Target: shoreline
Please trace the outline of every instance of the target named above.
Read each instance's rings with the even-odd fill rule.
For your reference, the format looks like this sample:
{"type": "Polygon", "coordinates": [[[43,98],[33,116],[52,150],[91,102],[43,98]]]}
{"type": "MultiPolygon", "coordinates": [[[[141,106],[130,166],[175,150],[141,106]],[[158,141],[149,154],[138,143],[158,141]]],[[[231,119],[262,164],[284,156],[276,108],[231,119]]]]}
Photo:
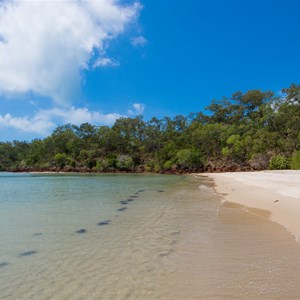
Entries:
{"type": "Polygon", "coordinates": [[[224,201],[232,202],[244,206],[249,212],[268,219],[281,225],[287,229],[290,233],[294,235],[298,242],[300,238],[300,170],[281,170],[279,171],[236,172],[222,173],[202,173],[198,175],[207,177],[213,179],[215,186],[214,188],[216,193],[222,196],[224,201]]]}

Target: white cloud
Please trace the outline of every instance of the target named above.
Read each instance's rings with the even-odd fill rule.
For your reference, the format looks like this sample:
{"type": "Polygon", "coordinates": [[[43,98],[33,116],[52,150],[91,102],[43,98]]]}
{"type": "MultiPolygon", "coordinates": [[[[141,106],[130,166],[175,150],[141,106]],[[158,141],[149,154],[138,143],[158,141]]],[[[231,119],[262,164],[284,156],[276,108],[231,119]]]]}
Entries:
{"type": "Polygon", "coordinates": [[[101,67],[116,67],[120,65],[121,64],[117,61],[106,57],[102,57],[98,59],[97,59],[93,65],[94,68],[101,67]]]}
{"type": "Polygon", "coordinates": [[[117,0],[103,0],[93,1],[88,0],[48,1],[5,0],[0,2],[0,93],[22,93],[31,92],[54,99],[55,103],[62,104],[70,103],[71,98],[79,93],[81,80],[81,71],[88,68],[90,61],[98,61],[98,67],[118,64],[104,56],[108,41],[122,33],[128,24],[136,19],[142,6],[138,2],[125,6],[119,4],[117,0]]]}
{"type": "Polygon", "coordinates": [[[13,116],[10,114],[0,115],[0,128],[7,128],[29,133],[33,133],[45,136],[51,133],[52,130],[59,124],[65,124],[69,123],[77,125],[87,122],[97,125],[112,125],[118,118],[141,114],[144,112],[145,108],[144,104],[135,102],[127,112],[127,115],[115,113],[104,114],[98,111],[90,111],[86,108],[77,108],[73,107],[69,108],[61,108],[55,107],[51,109],[42,109],[36,112],[34,116],[30,117],[29,116],[17,117],[13,116]]]}
{"type": "Polygon", "coordinates": [[[94,124],[101,125],[111,125],[119,118],[124,116],[116,113],[105,114],[95,111],[90,111],[86,108],[79,108],[71,107],[70,109],[56,108],[51,109],[47,110],[40,110],[32,117],[24,116],[26,117],[14,117],[10,114],[0,115],[0,128],[9,128],[14,129],[25,132],[30,132],[42,135],[44,136],[48,134],[59,124],[64,124],[69,123],[77,125],[87,122],[94,124]]]}
{"type": "Polygon", "coordinates": [[[131,38],[131,44],[135,47],[144,47],[148,42],[148,40],[143,36],[139,36],[131,38]]]}
{"type": "Polygon", "coordinates": [[[122,117],[122,115],[115,113],[107,114],[103,114],[97,111],[90,111],[86,108],[76,108],[72,107],[69,109],[54,108],[50,110],[41,110],[37,115],[42,118],[57,119],[65,123],[69,123],[79,125],[85,122],[101,124],[102,125],[110,125],[114,123],[116,119],[122,117]]]}
{"type": "Polygon", "coordinates": [[[49,120],[45,120],[41,119],[37,116],[31,119],[27,117],[14,117],[9,114],[5,114],[7,115],[0,115],[0,128],[10,128],[19,130],[25,132],[32,132],[41,134],[45,134],[48,133],[49,129],[53,127],[54,127],[54,123],[50,122],[49,120]]]}
{"type": "Polygon", "coordinates": [[[141,103],[134,103],[133,105],[132,103],[132,108],[128,110],[128,114],[131,115],[142,115],[145,109],[145,105],[141,103]]]}

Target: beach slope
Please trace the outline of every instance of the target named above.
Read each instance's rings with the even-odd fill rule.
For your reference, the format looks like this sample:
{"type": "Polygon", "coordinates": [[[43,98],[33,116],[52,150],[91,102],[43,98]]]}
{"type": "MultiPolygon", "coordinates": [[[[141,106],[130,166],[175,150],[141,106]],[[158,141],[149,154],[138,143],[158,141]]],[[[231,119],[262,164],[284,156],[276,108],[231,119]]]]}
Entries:
{"type": "Polygon", "coordinates": [[[219,173],[210,173],[204,175],[213,179],[215,183],[215,191],[223,196],[225,201],[238,203],[249,208],[254,208],[270,212],[269,214],[261,214],[269,216],[270,220],[278,223],[287,228],[291,233],[295,235],[298,241],[300,237],[300,170],[286,170],[282,171],[271,171],[249,172],[219,173]]]}

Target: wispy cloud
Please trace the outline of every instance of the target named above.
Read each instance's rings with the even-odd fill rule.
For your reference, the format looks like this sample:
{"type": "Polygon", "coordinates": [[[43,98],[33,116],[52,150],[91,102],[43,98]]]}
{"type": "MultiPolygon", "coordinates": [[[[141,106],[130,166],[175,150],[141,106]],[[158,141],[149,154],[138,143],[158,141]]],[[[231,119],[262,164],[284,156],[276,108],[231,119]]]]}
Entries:
{"type": "Polygon", "coordinates": [[[54,123],[52,122],[47,119],[42,119],[38,117],[40,116],[36,116],[30,119],[31,118],[25,117],[14,117],[10,114],[6,114],[4,115],[0,115],[0,128],[8,128],[18,130],[25,132],[31,132],[40,134],[44,134],[48,133],[49,129],[53,127],[54,127],[54,123]]]}
{"type": "Polygon", "coordinates": [[[132,38],[131,39],[131,44],[135,47],[143,47],[147,45],[148,44],[148,40],[143,36],[137,36],[132,38]]]}
{"type": "MultiPolygon", "coordinates": [[[[0,93],[24,93],[31,92],[51,98],[58,104],[71,103],[71,99],[77,95],[80,89],[81,79],[81,71],[93,67],[118,66],[117,62],[107,58],[105,54],[110,40],[123,33],[127,25],[138,17],[142,5],[137,2],[131,5],[122,5],[116,0],[83,1],[79,0],[59,1],[36,1],[14,0],[2,0],[0,4],[0,93]],[[96,65],[91,65],[91,60],[96,61],[96,65]]],[[[136,45],[143,42],[136,40],[136,45]]]]}
{"type": "Polygon", "coordinates": [[[132,116],[133,115],[142,115],[145,110],[145,105],[141,103],[134,103],[130,109],[128,109],[128,114],[132,116]]]}
{"type": "Polygon", "coordinates": [[[94,68],[101,67],[117,67],[121,64],[116,60],[114,60],[110,58],[104,57],[98,59],[94,62],[93,66],[94,68]]]}
{"type": "Polygon", "coordinates": [[[87,122],[97,125],[112,125],[118,118],[142,114],[145,109],[145,105],[141,103],[135,103],[127,110],[127,114],[112,113],[104,114],[98,111],[91,111],[86,108],[79,108],[73,107],[67,108],[55,107],[51,109],[43,109],[39,110],[32,116],[24,116],[18,117],[14,116],[9,113],[2,115],[0,113],[0,128],[7,128],[24,132],[37,134],[43,136],[50,134],[53,129],[59,124],[65,124],[69,123],[77,125],[87,122]]]}
{"type": "Polygon", "coordinates": [[[0,128],[8,128],[13,129],[24,132],[28,132],[38,134],[44,136],[48,134],[59,124],[65,124],[69,123],[77,125],[87,122],[94,124],[101,125],[111,125],[119,118],[125,116],[120,114],[116,113],[103,114],[97,111],[90,111],[86,108],[78,108],[72,107],[68,109],[58,108],[54,108],[47,110],[40,110],[32,117],[25,116],[23,117],[15,117],[10,114],[0,115],[0,128]]]}

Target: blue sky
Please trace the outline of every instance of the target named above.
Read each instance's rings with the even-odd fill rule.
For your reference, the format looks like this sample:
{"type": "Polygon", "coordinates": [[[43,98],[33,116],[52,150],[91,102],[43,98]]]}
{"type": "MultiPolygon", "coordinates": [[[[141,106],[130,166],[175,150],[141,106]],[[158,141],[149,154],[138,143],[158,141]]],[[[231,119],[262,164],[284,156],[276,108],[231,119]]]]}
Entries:
{"type": "Polygon", "coordinates": [[[154,116],[159,118],[201,111],[214,99],[219,99],[240,90],[257,89],[279,91],[293,82],[300,83],[299,73],[300,33],[299,16],[300,2],[287,0],[165,0],[117,1],[112,0],[90,1],[71,0],[67,1],[10,1],[2,0],[0,4],[0,140],[29,140],[46,136],[59,124],[88,122],[99,125],[111,125],[117,117],[142,114],[146,120],[154,116]]]}

